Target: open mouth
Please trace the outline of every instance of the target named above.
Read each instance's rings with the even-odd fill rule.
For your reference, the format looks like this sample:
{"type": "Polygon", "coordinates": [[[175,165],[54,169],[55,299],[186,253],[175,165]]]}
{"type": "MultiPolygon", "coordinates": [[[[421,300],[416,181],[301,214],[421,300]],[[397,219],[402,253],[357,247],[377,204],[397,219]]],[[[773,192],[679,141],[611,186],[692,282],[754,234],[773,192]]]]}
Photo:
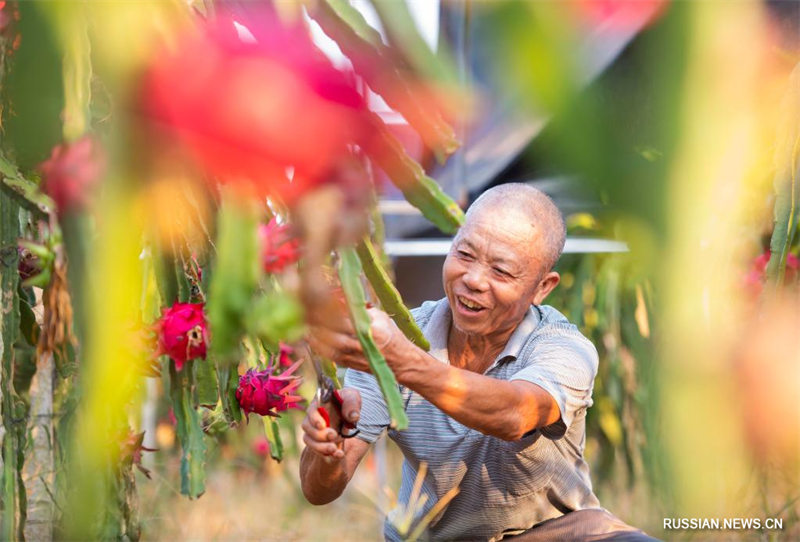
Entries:
{"type": "Polygon", "coordinates": [[[457,304],[458,302],[459,307],[468,312],[473,313],[477,313],[485,309],[484,307],[462,296],[456,296],[457,304]]]}

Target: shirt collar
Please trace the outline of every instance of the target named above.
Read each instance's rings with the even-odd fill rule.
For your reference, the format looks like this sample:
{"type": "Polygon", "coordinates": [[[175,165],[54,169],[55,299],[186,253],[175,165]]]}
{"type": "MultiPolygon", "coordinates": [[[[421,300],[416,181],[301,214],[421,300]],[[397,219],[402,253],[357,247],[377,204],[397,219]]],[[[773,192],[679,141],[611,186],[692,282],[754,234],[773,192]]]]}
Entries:
{"type": "MultiPolygon", "coordinates": [[[[446,297],[437,302],[430,317],[423,330],[423,334],[428,338],[430,346],[429,353],[438,360],[449,364],[449,360],[447,348],[447,342],[452,316],[448,301],[446,297]]],[[[523,319],[512,334],[501,353],[496,357],[489,369],[494,367],[507,358],[517,359],[524,344],[528,337],[538,326],[540,319],[539,310],[534,306],[530,306],[523,319]]]]}

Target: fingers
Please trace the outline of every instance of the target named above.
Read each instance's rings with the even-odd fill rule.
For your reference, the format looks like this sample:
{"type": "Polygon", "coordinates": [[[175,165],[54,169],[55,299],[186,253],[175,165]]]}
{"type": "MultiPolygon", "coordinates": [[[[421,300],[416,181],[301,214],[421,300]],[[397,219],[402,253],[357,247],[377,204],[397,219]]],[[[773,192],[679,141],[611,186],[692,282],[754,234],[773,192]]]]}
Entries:
{"type": "Polygon", "coordinates": [[[341,444],[343,440],[334,429],[327,427],[325,421],[317,410],[316,402],[312,402],[301,425],[303,433],[303,441],[310,450],[322,456],[337,458],[342,458],[344,454],[341,444]]]}
{"type": "Polygon", "coordinates": [[[331,458],[340,459],[344,457],[344,451],[341,446],[333,442],[325,443],[321,443],[310,438],[308,434],[303,434],[303,441],[306,445],[308,449],[320,456],[327,458],[331,458]]]}
{"type": "Polygon", "coordinates": [[[373,337],[377,347],[382,350],[390,344],[396,333],[399,329],[391,318],[384,311],[374,308],[369,308],[368,313],[372,324],[370,324],[373,337]]]}
{"type": "Polygon", "coordinates": [[[342,415],[346,421],[354,425],[357,423],[360,417],[361,405],[361,397],[358,390],[350,388],[345,388],[339,391],[342,398],[342,415]]]}
{"type": "Polygon", "coordinates": [[[350,356],[362,353],[360,342],[353,336],[323,327],[311,326],[308,338],[309,343],[317,353],[331,359],[335,359],[341,355],[350,356]]]}
{"type": "Polygon", "coordinates": [[[333,331],[329,329],[321,327],[312,327],[307,337],[307,341],[312,350],[318,355],[331,360],[340,365],[363,371],[368,369],[368,364],[365,360],[360,342],[354,337],[333,331]]]}
{"type": "MultiPolygon", "coordinates": [[[[339,459],[344,457],[343,440],[333,428],[327,427],[325,420],[319,413],[316,401],[312,401],[301,424],[301,428],[303,432],[303,441],[310,450],[324,457],[339,459]]],[[[355,426],[360,418],[361,398],[359,391],[351,388],[345,388],[338,391],[342,400],[342,414],[346,421],[355,426]]]]}
{"type": "Polygon", "coordinates": [[[330,330],[349,335],[355,335],[355,328],[352,323],[348,315],[345,314],[334,320],[326,322],[324,326],[330,330]]]}
{"type": "Polygon", "coordinates": [[[355,330],[344,303],[337,300],[335,295],[328,292],[317,296],[323,298],[323,300],[317,300],[317,305],[309,309],[307,319],[310,326],[324,327],[341,333],[354,334],[355,330]]]}

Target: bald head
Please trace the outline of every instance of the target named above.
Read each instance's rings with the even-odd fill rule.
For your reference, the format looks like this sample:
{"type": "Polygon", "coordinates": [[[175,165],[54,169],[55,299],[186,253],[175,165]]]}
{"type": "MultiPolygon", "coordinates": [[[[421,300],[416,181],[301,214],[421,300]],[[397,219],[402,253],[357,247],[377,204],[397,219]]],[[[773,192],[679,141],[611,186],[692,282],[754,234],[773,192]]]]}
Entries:
{"type": "Polygon", "coordinates": [[[543,259],[548,269],[552,269],[561,255],[565,242],[566,234],[566,227],[561,213],[550,198],[543,192],[526,184],[520,183],[508,183],[491,188],[483,193],[469,208],[466,214],[466,221],[473,220],[479,216],[483,218],[500,213],[504,215],[513,214],[519,216],[529,224],[538,235],[541,245],[538,249],[543,251],[543,259]]]}

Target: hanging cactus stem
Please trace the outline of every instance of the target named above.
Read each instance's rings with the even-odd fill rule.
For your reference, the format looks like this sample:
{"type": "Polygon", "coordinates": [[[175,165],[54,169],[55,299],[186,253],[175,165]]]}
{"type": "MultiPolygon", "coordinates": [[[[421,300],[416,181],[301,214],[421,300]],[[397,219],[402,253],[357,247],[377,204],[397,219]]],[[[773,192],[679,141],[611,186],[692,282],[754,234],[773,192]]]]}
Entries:
{"type": "Polygon", "coordinates": [[[375,344],[370,329],[370,319],[366,309],[366,298],[361,282],[362,267],[355,249],[351,248],[340,248],[339,253],[339,275],[350,313],[352,319],[356,329],[356,333],[369,363],[372,373],[376,378],[387,404],[390,417],[390,426],[397,430],[405,430],[408,426],[408,419],[405,412],[395,376],[387,364],[385,359],[375,344]]]}
{"type": "Polygon", "coordinates": [[[459,205],[443,191],[436,181],[426,175],[423,167],[409,156],[399,141],[390,132],[377,114],[371,112],[371,119],[377,135],[373,144],[367,151],[370,157],[379,167],[385,171],[394,185],[401,190],[406,200],[412,205],[421,211],[421,213],[444,233],[454,234],[464,222],[464,214],[459,205]]]}
{"type": "Polygon", "coordinates": [[[203,435],[201,417],[193,405],[190,389],[192,378],[192,368],[188,367],[182,371],[177,371],[174,361],[169,361],[170,394],[172,401],[173,410],[177,423],[177,434],[182,450],[180,471],[181,475],[181,493],[191,498],[199,498],[205,491],[205,470],[206,446],[203,435]]]}
{"type": "Polygon", "coordinates": [[[325,32],[335,40],[370,86],[383,97],[389,105],[399,111],[419,134],[441,163],[460,146],[453,129],[441,116],[438,110],[424,106],[415,94],[408,80],[397,69],[381,69],[376,67],[391,65],[396,55],[383,44],[380,34],[370,27],[359,11],[343,0],[325,0],[314,3],[309,14],[318,22],[325,32]]]}
{"type": "Polygon", "coordinates": [[[426,351],[430,349],[430,345],[404,303],[398,291],[381,265],[374,248],[369,238],[364,238],[358,245],[356,249],[365,273],[383,308],[390,316],[409,340],[426,351]]]}

